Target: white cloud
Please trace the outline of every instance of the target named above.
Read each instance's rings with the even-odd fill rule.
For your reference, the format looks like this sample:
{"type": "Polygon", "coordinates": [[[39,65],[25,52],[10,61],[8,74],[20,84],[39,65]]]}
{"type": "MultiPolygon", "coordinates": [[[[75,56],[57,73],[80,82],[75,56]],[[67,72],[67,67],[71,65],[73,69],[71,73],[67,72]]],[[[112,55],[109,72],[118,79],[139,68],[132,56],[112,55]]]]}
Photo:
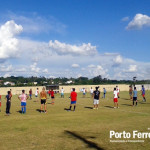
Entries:
{"type": "Polygon", "coordinates": [[[32,72],[39,73],[40,69],[41,68],[37,67],[37,63],[32,64],[34,65],[30,65],[30,68],[32,72]]]}
{"type": "Polygon", "coordinates": [[[7,73],[2,77],[6,78],[11,76],[11,75],[7,73]]]}
{"type": "Polygon", "coordinates": [[[3,65],[0,67],[0,71],[3,72],[12,72],[13,70],[13,66],[11,65],[7,66],[3,65]]]}
{"type": "Polygon", "coordinates": [[[36,13],[25,13],[17,14],[10,12],[9,13],[5,15],[8,18],[15,21],[16,22],[20,24],[22,24],[23,28],[24,28],[24,32],[27,33],[31,34],[34,33],[48,33],[52,31],[59,33],[64,33],[66,29],[66,25],[65,25],[59,21],[55,18],[51,16],[46,16],[48,17],[41,16],[36,13]]]}
{"type": "Polygon", "coordinates": [[[48,73],[48,69],[45,69],[41,72],[45,73],[48,73]]]}
{"type": "Polygon", "coordinates": [[[87,66],[89,67],[87,68],[95,68],[96,66],[92,64],[87,66]]]}
{"type": "Polygon", "coordinates": [[[126,28],[127,30],[136,29],[141,29],[145,26],[146,26],[150,27],[150,17],[146,15],[140,14],[136,14],[132,21],[131,20],[126,28]]]}
{"type": "Polygon", "coordinates": [[[128,72],[136,72],[137,70],[137,65],[129,65],[129,69],[125,71],[128,72]]]}
{"type": "Polygon", "coordinates": [[[21,25],[17,25],[12,19],[11,21],[7,21],[4,25],[0,26],[0,59],[3,59],[10,58],[18,56],[19,49],[18,48],[18,39],[14,37],[16,36],[16,35],[21,33],[23,29],[21,25]]]}
{"type": "Polygon", "coordinates": [[[91,43],[85,44],[84,42],[83,44],[79,46],[78,45],[74,45],[58,42],[60,41],[55,40],[54,42],[52,41],[49,42],[49,47],[59,55],[69,55],[67,54],[76,55],[95,55],[97,52],[96,46],[92,46],[91,43]]]}
{"type": "Polygon", "coordinates": [[[121,19],[123,20],[121,21],[128,21],[129,19],[129,17],[125,17],[121,19]]]}
{"type": "Polygon", "coordinates": [[[113,66],[120,65],[123,61],[122,57],[119,55],[117,55],[113,60],[113,66]]]}
{"type": "Polygon", "coordinates": [[[101,65],[97,65],[97,66],[94,67],[96,68],[92,68],[88,69],[89,72],[91,77],[94,77],[100,75],[105,78],[109,77],[108,76],[107,71],[107,69],[104,69],[101,65]]]}
{"type": "Polygon", "coordinates": [[[70,67],[75,68],[79,68],[80,67],[79,64],[72,64],[72,66],[70,67]]]}
{"type": "Polygon", "coordinates": [[[77,45],[75,44],[73,45],[59,42],[59,41],[42,42],[24,39],[18,39],[16,35],[21,33],[22,27],[18,25],[13,21],[1,26],[0,31],[4,35],[0,34],[0,49],[3,45],[3,41],[14,39],[18,42],[12,46],[8,45],[5,47],[5,51],[0,51],[0,54],[6,54],[0,59],[5,58],[5,62],[1,63],[0,70],[0,76],[14,75],[18,76],[22,75],[23,76],[33,76],[31,75],[41,76],[45,75],[48,77],[52,76],[59,77],[79,77],[79,75],[85,76],[90,78],[95,76],[102,75],[103,78],[120,79],[132,79],[133,75],[138,77],[140,79],[150,78],[149,73],[149,69],[150,63],[138,62],[132,59],[125,58],[118,53],[109,53],[99,54],[96,47],[89,43],[85,44],[77,45]],[[73,69],[70,67],[77,68],[82,67],[79,69],[73,69]],[[14,60],[9,58],[14,57],[14,60]]]}

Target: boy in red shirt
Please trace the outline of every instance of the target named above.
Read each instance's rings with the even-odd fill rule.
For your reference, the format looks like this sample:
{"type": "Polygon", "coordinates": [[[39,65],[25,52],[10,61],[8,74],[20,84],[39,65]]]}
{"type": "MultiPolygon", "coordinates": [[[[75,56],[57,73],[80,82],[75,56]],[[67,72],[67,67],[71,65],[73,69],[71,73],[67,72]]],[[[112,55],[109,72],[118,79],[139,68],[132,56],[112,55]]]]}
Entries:
{"type": "Polygon", "coordinates": [[[67,111],[71,111],[72,105],[74,105],[74,110],[72,111],[75,111],[77,98],[77,93],[75,92],[75,88],[73,88],[73,90],[70,95],[71,100],[70,109],[67,111]]]}
{"type": "Polygon", "coordinates": [[[54,103],[55,96],[54,98],[54,93],[53,89],[51,89],[51,93],[50,91],[52,102],[52,106],[54,103]]]}

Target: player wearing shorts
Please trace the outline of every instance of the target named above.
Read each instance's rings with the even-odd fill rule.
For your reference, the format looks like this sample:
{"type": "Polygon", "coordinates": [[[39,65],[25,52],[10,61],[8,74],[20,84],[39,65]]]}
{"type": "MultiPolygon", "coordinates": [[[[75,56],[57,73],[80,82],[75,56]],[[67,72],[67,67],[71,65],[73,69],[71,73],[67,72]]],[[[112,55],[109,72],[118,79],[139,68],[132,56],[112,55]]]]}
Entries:
{"type": "Polygon", "coordinates": [[[141,89],[142,93],[143,101],[146,102],[145,93],[145,89],[143,84],[142,87],[142,91],[141,89]]]}
{"type": "Polygon", "coordinates": [[[51,89],[51,93],[52,105],[54,105],[54,102],[55,98],[53,89],[51,89]]]}
{"type": "Polygon", "coordinates": [[[100,91],[97,89],[100,87],[96,87],[96,89],[93,93],[94,101],[93,103],[94,105],[93,109],[98,109],[99,102],[100,96],[100,91]]]}
{"type": "Polygon", "coordinates": [[[83,98],[85,98],[86,93],[86,89],[84,87],[83,89],[83,98]]]}
{"type": "Polygon", "coordinates": [[[114,93],[113,91],[114,97],[114,108],[119,108],[118,105],[118,90],[117,92],[116,88],[114,88],[114,93]]]}
{"type": "Polygon", "coordinates": [[[38,97],[39,91],[38,87],[35,92],[36,101],[38,102],[38,97]]]}
{"type": "Polygon", "coordinates": [[[47,94],[44,87],[43,88],[41,92],[40,92],[41,106],[41,114],[43,111],[43,105],[44,107],[44,112],[46,113],[47,112],[46,107],[47,94]]]}
{"type": "Polygon", "coordinates": [[[31,90],[30,88],[29,93],[30,101],[32,98],[32,88],[31,90]]]}
{"type": "Polygon", "coordinates": [[[71,100],[70,109],[67,111],[71,111],[72,105],[74,105],[74,110],[73,110],[74,112],[76,108],[77,94],[75,91],[75,88],[71,89],[73,90],[70,95],[71,100]]]}
{"type": "Polygon", "coordinates": [[[137,92],[136,87],[134,87],[133,94],[133,105],[134,107],[134,102],[136,102],[136,107],[137,105],[137,92]]]}
{"type": "Polygon", "coordinates": [[[64,90],[62,86],[61,93],[61,98],[64,98],[64,90]]]}
{"type": "Polygon", "coordinates": [[[105,87],[104,89],[103,87],[103,97],[105,100],[106,91],[105,87]]]}
{"type": "Polygon", "coordinates": [[[21,102],[21,106],[22,114],[25,114],[26,112],[26,104],[28,97],[26,93],[25,95],[25,90],[22,90],[22,94],[18,96],[18,98],[21,102]]]}

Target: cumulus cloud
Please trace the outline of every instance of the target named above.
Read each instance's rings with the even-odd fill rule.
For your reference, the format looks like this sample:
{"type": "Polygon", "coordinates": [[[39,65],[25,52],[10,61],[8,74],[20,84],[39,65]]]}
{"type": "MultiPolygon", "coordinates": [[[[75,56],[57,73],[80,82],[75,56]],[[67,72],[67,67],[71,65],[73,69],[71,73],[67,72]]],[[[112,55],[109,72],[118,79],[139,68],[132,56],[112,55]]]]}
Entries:
{"type": "Polygon", "coordinates": [[[95,55],[97,52],[96,46],[92,46],[91,43],[85,44],[84,42],[83,44],[78,46],[79,45],[74,45],[58,42],[60,41],[55,40],[53,43],[52,39],[49,43],[49,47],[59,55],[69,55],[67,54],[76,55],[95,55]]]}
{"type": "Polygon", "coordinates": [[[115,66],[120,65],[123,61],[122,57],[119,55],[117,55],[113,60],[113,66],[115,66]]]}
{"type": "Polygon", "coordinates": [[[79,64],[72,64],[72,66],[70,67],[75,68],[79,68],[80,67],[79,64]]]}
{"type": "Polygon", "coordinates": [[[7,21],[4,25],[0,26],[0,59],[3,59],[10,58],[18,56],[18,50],[19,52],[18,45],[18,39],[14,37],[19,34],[23,31],[23,29],[21,25],[17,25],[12,19],[11,21],[7,21]]]}
{"type": "Polygon", "coordinates": [[[39,73],[40,69],[41,68],[37,67],[37,63],[33,63],[35,64],[30,65],[30,68],[32,72],[39,73]]]}
{"type": "Polygon", "coordinates": [[[150,27],[150,17],[146,15],[140,14],[136,14],[132,21],[131,20],[126,28],[128,30],[141,29],[145,26],[146,26],[150,27]]]}
{"type": "Polygon", "coordinates": [[[106,78],[108,77],[107,71],[109,70],[103,68],[101,65],[98,65],[92,68],[88,69],[88,73],[89,72],[91,77],[97,76],[100,75],[103,77],[107,77],[106,78]]]}
{"type": "Polygon", "coordinates": [[[125,72],[136,72],[137,70],[137,65],[129,65],[129,69],[124,71],[125,72]]]}

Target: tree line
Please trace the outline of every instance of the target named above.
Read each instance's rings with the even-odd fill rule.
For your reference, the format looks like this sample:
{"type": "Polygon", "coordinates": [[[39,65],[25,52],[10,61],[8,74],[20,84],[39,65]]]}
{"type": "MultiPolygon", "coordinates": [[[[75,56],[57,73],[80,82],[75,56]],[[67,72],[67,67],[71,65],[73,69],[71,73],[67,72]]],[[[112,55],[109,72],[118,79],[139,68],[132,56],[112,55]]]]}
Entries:
{"type": "Polygon", "coordinates": [[[103,77],[100,75],[89,79],[88,77],[70,78],[62,77],[54,78],[36,77],[33,76],[29,77],[24,77],[20,76],[18,77],[12,76],[4,78],[5,77],[0,77],[0,85],[1,87],[6,86],[11,86],[8,84],[9,85],[4,85],[4,82],[8,82],[7,81],[15,83],[16,84],[12,86],[36,86],[34,85],[40,86],[56,84],[63,85],[90,85],[107,84],[131,84],[129,85],[136,84],[150,84],[150,80],[135,80],[137,81],[129,80],[113,80],[105,78],[101,78],[103,77]],[[68,81],[73,81],[69,83],[68,82],[68,81]]]}

